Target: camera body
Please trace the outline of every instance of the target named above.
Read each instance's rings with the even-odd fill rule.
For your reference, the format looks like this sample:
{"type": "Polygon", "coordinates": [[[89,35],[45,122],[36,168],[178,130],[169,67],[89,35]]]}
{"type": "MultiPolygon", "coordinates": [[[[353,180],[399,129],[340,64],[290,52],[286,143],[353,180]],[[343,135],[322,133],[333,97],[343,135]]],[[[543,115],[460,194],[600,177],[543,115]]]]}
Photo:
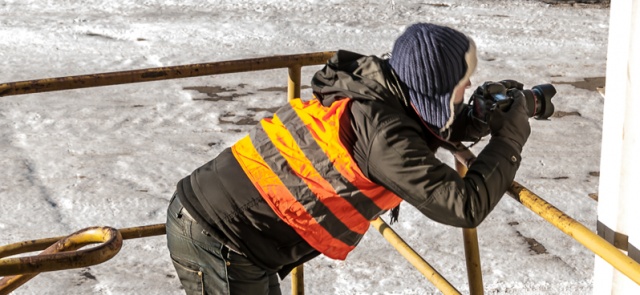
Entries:
{"type": "Polygon", "coordinates": [[[534,86],[530,89],[523,89],[521,83],[511,80],[505,80],[498,83],[492,82],[485,82],[482,87],[482,97],[490,103],[488,103],[490,110],[498,109],[505,111],[509,109],[514,100],[514,91],[521,91],[525,98],[528,109],[528,116],[540,120],[548,119],[554,112],[554,106],[550,99],[557,93],[555,87],[551,84],[543,84],[534,86]]]}

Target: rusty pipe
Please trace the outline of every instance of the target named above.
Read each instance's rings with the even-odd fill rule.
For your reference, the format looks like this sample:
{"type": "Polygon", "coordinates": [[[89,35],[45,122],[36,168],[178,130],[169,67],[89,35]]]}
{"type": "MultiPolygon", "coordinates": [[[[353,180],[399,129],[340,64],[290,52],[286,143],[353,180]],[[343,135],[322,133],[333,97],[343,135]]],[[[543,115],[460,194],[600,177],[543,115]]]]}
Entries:
{"type": "Polygon", "coordinates": [[[38,255],[14,258],[7,258],[0,260],[0,276],[7,276],[0,280],[0,294],[7,294],[37,275],[41,272],[54,271],[71,268],[79,268],[97,264],[104,262],[110,259],[118,253],[122,245],[122,237],[119,231],[113,228],[107,227],[91,227],[76,232],[66,237],[51,245],[38,255]],[[98,246],[83,250],[76,250],[86,245],[94,243],[102,243],[98,246]]]}
{"type": "MultiPolygon", "coordinates": [[[[12,256],[17,254],[43,250],[60,240],[65,238],[65,236],[60,236],[56,237],[46,238],[41,239],[24,241],[6,245],[0,247],[0,259],[4,257],[12,256]]],[[[166,232],[165,223],[159,224],[142,226],[125,228],[118,230],[124,240],[160,235],[164,235],[166,232]]]]}
{"type": "Polygon", "coordinates": [[[263,70],[279,68],[295,68],[304,66],[324,64],[335,52],[329,51],[303,54],[285,55],[237,60],[163,67],[135,70],[62,77],[23,81],[0,84],[0,97],[5,96],[82,88],[153,81],[232,73],[263,70]]]}

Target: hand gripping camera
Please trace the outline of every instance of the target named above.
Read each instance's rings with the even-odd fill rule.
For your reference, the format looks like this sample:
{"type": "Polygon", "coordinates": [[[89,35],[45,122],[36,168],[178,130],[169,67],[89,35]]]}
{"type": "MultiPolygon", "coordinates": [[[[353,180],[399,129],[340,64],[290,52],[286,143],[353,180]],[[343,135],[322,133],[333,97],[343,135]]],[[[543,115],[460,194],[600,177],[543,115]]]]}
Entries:
{"type": "Polygon", "coordinates": [[[476,114],[499,109],[503,111],[508,110],[515,98],[515,91],[520,91],[524,96],[528,110],[528,116],[540,120],[548,119],[554,112],[554,106],[550,99],[557,93],[555,87],[550,84],[543,84],[534,86],[530,89],[523,89],[523,84],[513,80],[504,80],[500,82],[486,82],[476,90],[473,97],[475,106],[474,106],[476,114]]]}

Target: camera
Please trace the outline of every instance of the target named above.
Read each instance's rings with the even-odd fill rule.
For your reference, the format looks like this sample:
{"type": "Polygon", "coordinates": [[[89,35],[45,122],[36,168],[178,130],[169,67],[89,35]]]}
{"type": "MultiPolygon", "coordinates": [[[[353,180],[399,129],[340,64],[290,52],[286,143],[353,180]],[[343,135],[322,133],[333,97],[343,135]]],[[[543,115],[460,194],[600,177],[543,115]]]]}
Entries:
{"type": "Polygon", "coordinates": [[[523,89],[521,83],[511,80],[505,80],[498,83],[492,82],[487,82],[482,86],[483,92],[483,97],[491,102],[489,107],[492,109],[498,108],[504,111],[508,110],[514,100],[514,91],[521,91],[525,98],[528,110],[528,116],[540,120],[548,119],[554,112],[554,106],[550,99],[557,93],[555,87],[551,84],[543,84],[534,86],[530,89],[523,89]]]}

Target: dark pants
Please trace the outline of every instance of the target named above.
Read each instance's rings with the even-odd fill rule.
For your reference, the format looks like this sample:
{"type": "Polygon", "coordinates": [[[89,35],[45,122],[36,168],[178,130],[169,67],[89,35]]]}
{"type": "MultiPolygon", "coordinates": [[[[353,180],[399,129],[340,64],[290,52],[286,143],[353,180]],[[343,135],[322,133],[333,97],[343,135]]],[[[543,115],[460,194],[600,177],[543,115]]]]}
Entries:
{"type": "Polygon", "coordinates": [[[183,286],[187,294],[219,294],[232,295],[239,294],[254,295],[281,295],[278,277],[276,273],[268,273],[255,265],[244,256],[231,250],[210,236],[184,209],[178,198],[174,195],[168,209],[166,227],[168,247],[171,254],[171,259],[183,286]]]}

